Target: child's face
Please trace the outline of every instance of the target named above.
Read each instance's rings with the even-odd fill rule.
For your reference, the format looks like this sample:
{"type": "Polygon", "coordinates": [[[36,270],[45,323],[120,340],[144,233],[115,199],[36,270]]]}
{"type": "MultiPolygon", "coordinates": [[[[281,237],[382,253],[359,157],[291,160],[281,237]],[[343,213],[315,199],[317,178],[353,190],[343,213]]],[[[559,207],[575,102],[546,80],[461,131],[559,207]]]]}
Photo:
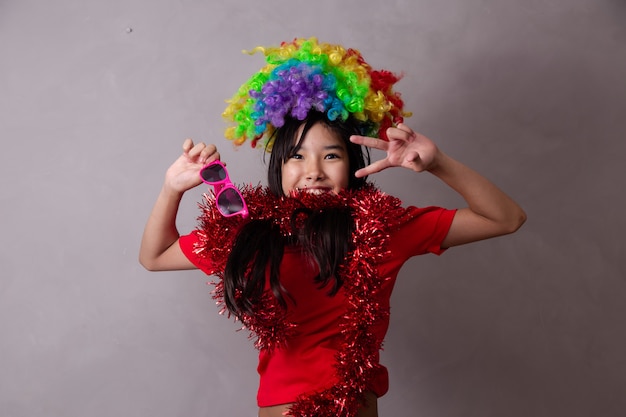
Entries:
{"type": "MultiPolygon", "coordinates": [[[[285,161],[282,167],[282,183],[283,193],[287,195],[296,190],[303,190],[315,193],[331,192],[338,193],[349,186],[349,160],[347,151],[344,143],[338,135],[330,130],[323,124],[317,123],[310,128],[303,140],[300,149],[291,157],[285,161]]],[[[303,127],[301,126],[296,137],[300,136],[303,127]]]]}

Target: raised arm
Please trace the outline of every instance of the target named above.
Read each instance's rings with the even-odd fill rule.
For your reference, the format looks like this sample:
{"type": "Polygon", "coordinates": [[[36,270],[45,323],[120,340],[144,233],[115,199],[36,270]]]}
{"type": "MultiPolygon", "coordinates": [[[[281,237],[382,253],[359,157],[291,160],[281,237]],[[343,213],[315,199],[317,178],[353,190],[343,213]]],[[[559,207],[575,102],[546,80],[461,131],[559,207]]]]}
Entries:
{"type": "Polygon", "coordinates": [[[436,176],[461,195],[469,207],[459,209],[454,218],[449,232],[441,247],[450,247],[490,238],[515,232],[526,221],[526,215],[520,206],[490,181],[475,171],[445,154],[429,139],[415,132],[405,125],[401,124],[394,128],[388,129],[389,142],[378,139],[356,136],[351,137],[351,142],[386,151],[388,156],[356,172],[356,176],[365,176],[395,166],[407,168],[417,172],[427,171],[436,176]]]}
{"type": "Polygon", "coordinates": [[[185,192],[201,183],[198,172],[205,164],[219,158],[220,156],[215,146],[202,143],[194,144],[190,138],[183,142],[183,153],[167,170],[162,188],[146,224],[143,235],[139,255],[139,261],[147,270],[156,271],[190,269],[195,268],[182,252],[178,244],[179,233],[176,227],[176,217],[181,199],[185,192]]]}

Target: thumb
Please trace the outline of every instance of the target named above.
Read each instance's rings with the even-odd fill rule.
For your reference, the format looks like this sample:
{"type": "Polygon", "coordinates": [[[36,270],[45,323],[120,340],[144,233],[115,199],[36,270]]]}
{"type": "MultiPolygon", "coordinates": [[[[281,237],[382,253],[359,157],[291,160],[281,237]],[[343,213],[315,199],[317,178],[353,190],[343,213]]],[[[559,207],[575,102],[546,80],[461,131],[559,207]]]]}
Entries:
{"type": "Polygon", "coordinates": [[[420,156],[418,152],[416,151],[411,151],[407,153],[406,158],[405,160],[409,163],[418,163],[420,160],[420,156]]]}

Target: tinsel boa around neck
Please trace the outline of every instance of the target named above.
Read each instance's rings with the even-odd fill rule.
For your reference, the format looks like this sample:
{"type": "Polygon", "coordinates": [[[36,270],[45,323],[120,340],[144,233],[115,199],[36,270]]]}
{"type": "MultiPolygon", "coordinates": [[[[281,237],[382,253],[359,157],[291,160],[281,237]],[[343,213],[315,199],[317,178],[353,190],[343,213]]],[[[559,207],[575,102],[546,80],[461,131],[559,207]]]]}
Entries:
{"type": "MultiPolygon", "coordinates": [[[[296,232],[292,228],[292,216],[295,210],[305,208],[314,211],[332,207],[351,207],[355,226],[352,237],[353,247],[340,270],[347,304],[347,309],[340,326],[344,341],[342,348],[336,355],[336,374],[339,382],[325,391],[301,395],[289,411],[289,415],[299,417],[349,417],[356,416],[372,378],[380,367],[376,358],[383,341],[371,332],[371,325],[388,316],[389,312],[376,303],[373,296],[383,283],[378,274],[377,266],[387,255],[387,242],[390,228],[406,220],[408,211],[401,206],[401,201],[380,191],[371,184],[362,189],[345,191],[337,195],[329,193],[317,195],[304,192],[290,197],[277,197],[265,187],[243,187],[241,190],[251,214],[247,220],[239,216],[223,217],[215,207],[214,196],[207,194],[200,206],[202,211],[198,233],[199,243],[195,250],[198,256],[209,258],[215,267],[213,272],[219,279],[215,284],[214,296],[225,312],[224,301],[223,271],[236,235],[242,223],[257,219],[270,220],[279,225],[284,236],[289,236],[296,232]]],[[[254,315],[245,316],[242,320],[244,327],[249,330],[257,348],[271,350],[281,346],[295,325],[287,323],[285,312],[270,292],[262,301],[254,315]]]]}

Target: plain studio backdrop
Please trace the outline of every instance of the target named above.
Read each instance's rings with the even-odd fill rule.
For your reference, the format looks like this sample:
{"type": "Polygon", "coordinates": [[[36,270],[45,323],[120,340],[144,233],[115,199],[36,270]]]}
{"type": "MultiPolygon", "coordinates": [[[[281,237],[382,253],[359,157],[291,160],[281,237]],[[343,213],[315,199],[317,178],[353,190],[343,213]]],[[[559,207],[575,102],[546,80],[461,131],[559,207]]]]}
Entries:
{"type": "MultiPolygon", "coordinates": [[[[439,417],[620,417],[626,415],[626,263],[624,259],[626,150],[626,2],[619,0],[341,0],[293,1],[126,0],[88,1],[1,0],[0,5],[0,162],[2,248],[0,252],[0,417],[199,417],[256,415],[256,352],[236,323],[218,314],[205,276],[199,271],[148,273],[136,261],[141,234],[167,167],[178,156],[185,137],[217,143],[236,183],[265,183],[262,150],[236,149],[223,136],[222,109],[239,86],[265,63],[260,55],[246,56],[242,50],[308,36],[359,49],[372,66],[405,74],[397,87],[413,115],[406,124],[434,139],[443,150],[481,172],[519,201],[530,218],[518,234],[412,259],[400,274],[392,302],[392,319],[382,358],[391,373],[390,392],[380,400],[380,415],[439,417]]],[[[433,176],[394,169],[371,177],[382,189],[403,199],[406,204],[456,207],[464,203],[433,176]]],[[[183,233],[195,228],[199,202],[206,187],[201,186],[184,196],[178,224],[183,233]]]]}

